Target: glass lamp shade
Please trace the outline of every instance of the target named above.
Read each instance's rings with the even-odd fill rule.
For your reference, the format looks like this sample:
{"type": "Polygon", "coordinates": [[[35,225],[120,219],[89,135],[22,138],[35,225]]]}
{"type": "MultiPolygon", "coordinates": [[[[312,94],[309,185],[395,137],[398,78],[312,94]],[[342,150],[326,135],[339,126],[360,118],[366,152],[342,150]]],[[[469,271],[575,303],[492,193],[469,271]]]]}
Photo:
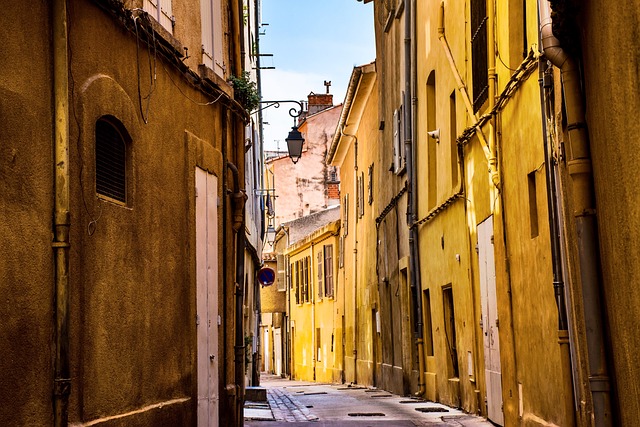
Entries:
{"type": "Polygon", "coordinates": [[[300,159],[302,153],[302,149],[304,141],[305,141],[301,134],[298,130],[297,126],[293,126],[291,131],[286,139],[288,151],[290,157],[294,164],[300,159]]]}
{"type": "Polygon", "coordinates": [[[265,235],[265,241],[271,246],[273,246],[276,238],[276,231],[274,227],[270,225],[267,228],[265,235]]]}

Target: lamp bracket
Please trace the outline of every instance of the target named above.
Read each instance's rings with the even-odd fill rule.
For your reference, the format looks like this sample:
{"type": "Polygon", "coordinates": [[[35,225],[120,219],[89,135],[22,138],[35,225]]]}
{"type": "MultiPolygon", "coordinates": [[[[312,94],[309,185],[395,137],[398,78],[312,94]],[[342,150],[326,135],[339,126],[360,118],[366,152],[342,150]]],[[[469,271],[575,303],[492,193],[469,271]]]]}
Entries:
{"type": "Polygon", "coordinates": [[[298,117],[302,114],[304,107],[302,101],[286,100],[279,100],[277,101],[260,101],[259,104],[264,106],[254,111],[254,112],[259,112],[271,107],[279,108],[280,104],[291,103],[297,104],[299,108],[297,109],[293,107],[289,109],[289,115],[294,118],[298,117]]]}

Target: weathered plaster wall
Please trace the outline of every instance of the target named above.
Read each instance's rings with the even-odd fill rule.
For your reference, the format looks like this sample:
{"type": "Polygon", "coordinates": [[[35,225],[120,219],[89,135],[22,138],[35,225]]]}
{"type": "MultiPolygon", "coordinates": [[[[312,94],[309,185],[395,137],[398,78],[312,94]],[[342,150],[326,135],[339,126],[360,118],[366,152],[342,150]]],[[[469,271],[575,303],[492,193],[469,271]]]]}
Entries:
{"type": "Polygon", "coordinates": [[[333,137],[338,119],[341,110],[340,106],[334,106],[307,117],[299,129],[305,139],[302,156],[295,165],[288,156],[275,159],[269,161],[273,169],[274,183],[276,198],[274,203],[275,209],[275,225],[277,226],[285,222],[311,214],[327,207],[327,172],[324,160],[328,145],[333,137]]]}
{"type": "MultiPolygon", "coordinates": [[[[222,244],[222,237],[233,238],[223,207],[228,203],[223,190],[223,145],[242,173],[242,148],[234,150],[234,120],[221,103],[205,107],[197,106],[175,89],[175,84],[192,99],[202,98],[172,66],[146,49],[146,43],[140,42],[140,62],[155,61],[156,77],[148,108],[139,105],[135,36],[94,2],[75,2],[69,6],[70,90],[70,177],[71,213],[70,288],[70,347],[71,371],[70,422],[78,423],[101,419],[101,425],[188,425],[194,423],[197,391],[195,299],[195,167],[200,167],[217,176],[220,201],[218,221],[218,253],[233,261],[233,244],[222,244]],[[95,121],[106,114],[120,121],[131,139],[127,160],[131,164],[126,206],[95,197],[95,121]],[[141,108],[149,122],[144,124],[141,108]]],[[[0,385],[0,397],[14,404],[0,408],[0,423],[8,425],[48,425],[52,423],[53,359],[53,268],[51,244],[53,187],[52,118],[49,7],[39,3],[28,7],[12,6],[5,8],[2,23],[14,35],[6,38],[5,52],[15,58],[0,70],[0,124],[6,139],[1,148],[0,233],[9,242],[0,258],[0,280],[7,320],[0,329],[0,345],[4,353],[0,366],[7,380],[0,385]],[[28,33],[30,49],[25,50],[23,35],[28,33]]],[[[224,267],[221,259],[217,262],[218,300],[222,321],[219,344],[221,361],[233,360],[233,292],[224,292],[224,284],[233,283],[233,268],[224,267]]],[[[233,363],[221,362],[217,385],[233,381],[233,363]]],[[[229,399],[221,393],[220,412],[224,423],[231,412],[229,399]]],[[[151,83],[143,72],[140,89],[145,96],[151,83]]],[[[181,26],[183,22],[179,10],[173,10],[181,26]]]]}
{"type": "Polygon", "coordinates": [[[640,375],[640,368],[637,362],[637,350],[640,344],[637,332],[640,328],[640,290],[637,285],[640,275],[640,227],[640,211],[638,207],[636,190],[640,185],[640,177],[637,166],[640,161],[640,154],[634,141],[640,132],[640,124],[636,118],[640,105],[637,89],[640,85],[639,63],[640,37],[638,33],[640,18],[640,5],[632,1],[624,1],[612,8],[604,1],[583,2],[581,21],[587,117],[594,173],[606,316],[609,326],[612,361],[610,374],[614,380],[615,397],[619,401],[614,410],[619,412],[620,425],[633,425],[640,416],[640,391],[635,384],[640,375]]]}
{"type": "Polygon", "coordinates": [[[0,292],[3,296],[0,305],[3,318],[0,328],[0,346],[3,355],[0,359],[0,370],[3,376],[0,386],[0,400],[12,403],[0,405],[0,424],[19,426],[38,425],[51,422],[51,394],[53,387],[52,361],[54,352],[49,340],[53,335],[53,252],[52,248],[53,174],[52,92],[50,83],[51,57],[41,52],[49,52],[50,35],[49,8],[45,1],[33,4],[17,3],[5,6],[0,22],[3,28],[3,65],[0,69],[0,228],[0,236],[5,243],[0,251],[0,292]]]}

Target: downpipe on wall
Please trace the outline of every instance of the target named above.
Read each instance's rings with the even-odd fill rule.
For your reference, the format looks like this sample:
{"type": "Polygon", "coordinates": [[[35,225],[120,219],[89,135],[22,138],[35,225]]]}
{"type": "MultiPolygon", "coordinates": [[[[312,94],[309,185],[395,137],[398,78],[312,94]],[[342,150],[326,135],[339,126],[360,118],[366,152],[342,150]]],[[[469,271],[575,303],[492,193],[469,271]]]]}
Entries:
{"type": "Polygon", "coordinates": [[[54,253],[55,273],[54,283],[55,319],[55,350],[53,394],[54,427],[66,427],[68,423],[68,410],[71,385],[69,362],[69,284],[70,210],[69,181],[69,136],[68,75],[69,69],[67,19],[67,7],[66,0],[55,0],[52,5],[53,53],[54,132],[54,166],[55,170],[54,185],[54,204],[55,208],[53,230],[54,238],[52,245],[54,253]]]}
{"type": "MultiPolygon", "coordinates": [[[[357,230],[357,210],[354,219],[354,246],[353,250],[354,268],[354,296],[353,300],[354,314],[353,351],[354,378],[353,382],[357,384],[357,362],[358,356],[357,352],[358,334],[358,303],[357,299],[358,279],[358,252],[357,245],[358,241],[357,230]]],[[[354,184],[356,187],[356,192],[353,194],[357,194],[358,164],[358,140],[356,135],[348,134],[344,133],[344,126],[340,127],[340,135],[345,137],[350,137],[354,139],[354,184]]],[[[359,87],[360,82],[359,80],[358,85],[359,87]]]]}
{"type": "Polygon", "coordinates": [[[563,380],[565,419],[564,425],[569,427],[575,425],[575,404],[568,324],[567,311],[565,296],[565,289],[563,277],[559,226],[556,184],[554,168],[555,163],[551,153],[549,135],[547,128],[548,118],[548,99],[547,92],[553,85],[552,75],[546,72],[546,60],[542,56],[539,60],[539,77],[542,127],[545,164],[547,203],[548,212],[554,293],[558,312],[558,343],[560,347],[563,380]]]}
{"type": "Polygon", "coordinates": [[[231,162],[227,162],[226,167],[233,173],[233,190],[229,195],[231,200],[232,210],[232,227],[236,236],[235,285],[235,374],[236,400],[236,422],[238,426],[242,426],[244,418],[243,414],[244,394],[244,368],[245,350],[243,321],[244,279],[244,252],[245,244],[244,221],[244,207],[247,196],[245,192],[240,189],[240,181],[239,172],[236,166],[231,162]]]}
{"type": "Polygon", "coordinates": [[[415,316],[415,342],[418,359],[418,389],[413,395],[422,397],[426,391],[422,310],[421,289],[421,281],[418,228],[415,224],[417,220],[417,191],[416,184],[417,174],[414,162],[416,156],[415,113],[417,100],[416,91],[417,70],[415,49],[416,49],[415,39],[416,31],[415,20],[416,0],[410,0],[407,5],[405,11],[405,34],[404,45],[405,67],[404,74],[405,84],[404,96],[405,114],[404,120],[405,128],[405,153],[409,183],[408,191],[407,223],[409,227],[409,258],[412,296],[415,316]]]}
{"type": "Polygon", "coordinates": [[[577,61],[566,53],[553,33],[549,0],[538,0],[540,22],[540,35],[543,51],[548,60],[561,71],[569,139],[567,154],[567,169],[571,179],[578,248],[578,259],[582,291],[587,341],[587,352],[589,367],[589,384],[593,402],[594,420],[596,427],[613,425],[611,407],[610,384],[607,364],[603,310],[601,299],[601,266],[599,248],[594,190],[590,152],[582,89],[577,61]]]}

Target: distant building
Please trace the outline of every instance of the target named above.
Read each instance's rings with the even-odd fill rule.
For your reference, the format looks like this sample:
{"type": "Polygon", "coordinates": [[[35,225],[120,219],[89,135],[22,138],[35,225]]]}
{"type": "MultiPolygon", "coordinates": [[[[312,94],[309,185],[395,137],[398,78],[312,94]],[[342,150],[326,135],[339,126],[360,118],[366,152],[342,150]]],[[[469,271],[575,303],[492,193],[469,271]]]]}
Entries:
{"type": "Polygon", "coordinates": [[[300,117],[298,125],[300,131],[305,139],[302,156],[295,165],[286,153],[278,157],[273,157],[265,160],[266,169],[265,178],[265,187],[273,191],[269,194],[269,202],[273,208],[274,216],[270,223],[275,227],[283,223],[324,209],[329,206],[339,204],[339,188],[338,171],[333,167],[325,165],[325,156],[335,131],[341,108],[332,104],[332,94],[317,95],[311,92],[308,96],[308,111],[303,111],[300,117]]]}

